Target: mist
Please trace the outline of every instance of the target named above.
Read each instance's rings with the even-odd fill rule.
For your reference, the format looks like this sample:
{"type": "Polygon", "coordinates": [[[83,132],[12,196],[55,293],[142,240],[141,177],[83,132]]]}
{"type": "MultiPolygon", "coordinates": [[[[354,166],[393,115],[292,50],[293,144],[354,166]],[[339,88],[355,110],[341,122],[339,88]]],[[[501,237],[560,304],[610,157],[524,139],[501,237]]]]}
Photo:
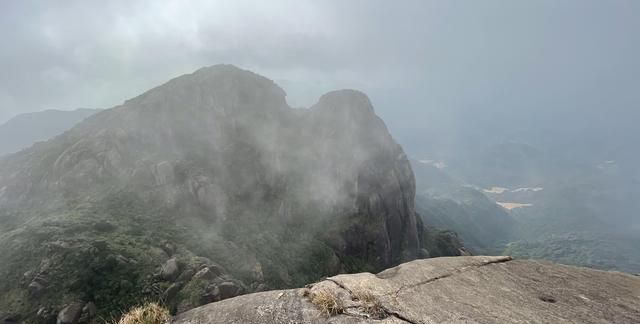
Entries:
{"type": "Polygon", "coordinates": [[[640,151],[640,32],[640,2],[631,0],[451,1],[200,1],[127,1],[91,2],[75,0],[62,2],[8,1],[0,3],[0,182],[0,244],[0,285],[0,291],[21,291],[0,299],[0,314],[18,304],[27,322],[54,318],[74,300],[96,304],[100,315],[112,315],[142,300],[165,299],[172,314],[245,293],[302,286],[328,276],[353,272],[375,272],[418,258],[479,255],[510,255],[517,259],[538,259],[605,270],[640,273],[640,151]],[[40,300],[52,304],[40,316],[40,300]],[[223,286],[232,287],[230,295],[220,296],[223,286]],[[90,273],[75,270],[86,263],[90,273]]]}
{"type": "MultiPolygon", "coordinates": [[[[639,140],[634,121],[638,119],[640,35],[629,31],[640,29],[637,17],[640,5],[634,1],[572,1],[519,2],[505,1],[461,2],[407,1],[397,5],[380,1],[271,2],[266,4],[243,0],[234,3],[195,1],[187,5],[152,1],[130,3],[122,0],[98,5],[73,0],[61,5],[26,2],[2,4],[1,34],[5,40],[0,56],[5,71],[0,78],[0,123],[20,113],[50,109],[109,108],[175,76],[217,63],[231,63],[271,77],[287,91],[287,102],[294,107],[310,107],[320,95],[334,89],[353,88],[367,93],[394,136],[415,159],[455,159],[468,152],[503,142],[524,142],[554,155],[593,164],[614,160],[629,167],[638,160],[638,151],[629,148],[639,140]]],[[[626,172],[638,179],[638,171],[631,167],[626,172]]]]}

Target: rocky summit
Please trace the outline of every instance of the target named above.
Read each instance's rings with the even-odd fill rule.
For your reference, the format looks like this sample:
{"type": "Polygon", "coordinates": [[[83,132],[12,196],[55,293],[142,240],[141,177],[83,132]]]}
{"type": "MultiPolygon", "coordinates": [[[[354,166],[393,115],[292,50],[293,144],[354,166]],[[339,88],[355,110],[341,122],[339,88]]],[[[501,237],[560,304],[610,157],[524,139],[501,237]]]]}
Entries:
{"type": "Polygon", "coordinates": [[[242,296],[200,307],[179,315],[173,320],[173,324],[218,323],[271,324],[308,323],[490,323],[599,323],[633,324],[640,323],[640,277],[617,272],[609,272],[537,261],[513,260],[509,257],[447,257],[412,261],[376,274],[363,273],[331,277],[301,289],[271,291],[242,296]]]}
{"type": "Polygon", "coordinates": [[[463,248],[452,235],[441,236],[422,225],[414,210],[415,183],[412,169],[402,148],[395,142],[365,94],[350,89],[326,93],[309,109],[290,109],[284,91],[272,81],[257,74],[228,65],[216,65],[174,79],[116,107],[96,113],[61,135],[0,160],[0,312],[23,322],[45,322],[61,318],[74,322],[91,322],[100,317],[109,318],[145,300],[163,300],[174,314],[197,306],[250,292],[297,287],[325,276],[351,272],[376,271],[440,251],[458,255],[463,248]],[[81,306],[90,304],[95,311],[83,311],[81,306]]]}

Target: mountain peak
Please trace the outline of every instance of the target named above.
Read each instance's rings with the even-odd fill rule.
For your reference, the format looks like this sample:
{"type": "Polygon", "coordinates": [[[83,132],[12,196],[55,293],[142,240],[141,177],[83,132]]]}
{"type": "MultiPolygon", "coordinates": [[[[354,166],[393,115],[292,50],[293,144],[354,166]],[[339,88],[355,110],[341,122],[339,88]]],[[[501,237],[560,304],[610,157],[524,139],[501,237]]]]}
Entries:
{"type": "Polygon", "coordinates": [[[343,89],[329,92],[321,96],[316,106],[319,107],[327,107],[335,111],[339,110],[342,111],[347,110],[365,114],[374,114],[373,107],[367,95],[361,91],[350,89],[343,89]]]}
{"type": "Polygon", "coordinates": [[[125,102],[125,106],[167,106],[171,105],[177,108],[184,106],[189,106],[203,108],[232,109],[238,109],[249,106],[254,108],[259,105],[263,109],[280,109],[288,106],[285,99],[286,93],[272,80],[250,71],[241,69],[233,65],[219,64],[195,70],[195,72],[177,77],[136,97],[125,102]]]}
{"type": "Polygon", "coordinates": [[[250,71],[242,69],[232,64],[214,64],[216,65],[206,66],[198,69],[190,74],[193,75],[198,74],[203,75],[238,74],[250,74],[255,75],[261,77],[263,77],[250,71]]]}
{"type": "MultiPolygon", "coordinates": [[[[174,309],[183,311],[210,301],[224,299],[245,291],[299,286],[322,277],[346,271],[379,270],[424,255],[423,225],[417,220],[414,205],[415,183],[408,159],[377,116],[365,94],[351,90],[334,91],[322,97],[315,108],[296,110],[286,104],[284,91],[269,79],[230,65],[215,65],[174,79],[118,106],[95,115],[56,138],[0,160],[0,218],[9,218],[17,236],[0,234],[0,274],[12,273],[8,280],[0,283],[0,310],[8,302],[6,291],[20,290],[25,309],[23,316],[36,316],[43,300],[67,289],[63,299],[87,302],[85,292],[100,291],[101,299],[94,299],[99,314],[107,314],[129,306],[115,303],[124,292],[134,300],[163,299],[174,309]],[[22,255],[30,255],[36,235],[39,246],[48,246],[24,263],[22,255]],[[94,269],[110,269],[116,263],[120,269],[96,277],[94,269]],[[27,290],[36,287],[43,295],[34,300],[27,290]],[[38,274],[47,272],[47,286],[40,285],[38,274]],[[117,288],[104,293],[94,282],[117,288]],[[176,290],[168,300],[163,289],[176,290]],[[121,281],[131,282],[123,293],[121,281]],[[165,274],[158,277],[153,275],[158,268],[165,274]],[[35,274],[22,280],[26,272],[35,274]]],[[[52,307],[63,311],[69,306],[55,303],[52,307]]]]}

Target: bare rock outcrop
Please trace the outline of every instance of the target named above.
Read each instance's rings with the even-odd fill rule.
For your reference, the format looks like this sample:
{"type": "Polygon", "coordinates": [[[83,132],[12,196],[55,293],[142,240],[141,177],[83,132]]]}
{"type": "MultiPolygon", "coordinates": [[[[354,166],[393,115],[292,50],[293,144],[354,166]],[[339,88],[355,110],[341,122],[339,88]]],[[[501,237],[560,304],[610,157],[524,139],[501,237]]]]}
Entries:
{"type": "Polygon", "coordinates": [[[265,292],[242,296],[203,306],[179,315],[173,320],[173,324],[212,323],[243,323],[250,324],[275,323],[516,323],[640,323],[640,278],[629,274],[602,271],[537,261],[513,260],[509,257],[468,256],[464,257],[449,257],[412,261],[376,274],[366,273],[335,276],[301,289],[265,292]]]}

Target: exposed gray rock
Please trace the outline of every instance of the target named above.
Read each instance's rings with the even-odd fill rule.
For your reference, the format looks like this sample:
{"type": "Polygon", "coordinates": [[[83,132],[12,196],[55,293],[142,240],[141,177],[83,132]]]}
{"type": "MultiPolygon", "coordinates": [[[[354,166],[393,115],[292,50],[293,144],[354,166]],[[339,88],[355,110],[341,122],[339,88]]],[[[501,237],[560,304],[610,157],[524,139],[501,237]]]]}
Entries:
{"type": "Polygon", "coordinates": [[[48,283],[48,281],[46,273],[41,272],[34,276],[32,282],[36,282],[44,286],[48,283]]]}
{"type": "Polygon", "coordinates": [[[80,318],[85,303],[76,302],[78,303],[73,303],[69,305],[64,308],[58,313],[57,320],[56,324],[76,324],[80,318]]]}
{"type": "Polygon", "coordinates": [[[30,283],[32,280],[36,272],[35,270],[27,270],[23,275],[21,279],[21,283],[24,284],[30,283]]]}
{"type": "Polygon", "coordinates": [[[205,293],[201,295],[199,302],[201,306],[205,304],[235,297],[239,295],[244,291],[243,287],[233,282],[229,281],[218,283],[213,283],[208,286],[205,293]]]}
{"type": "Polygon", "coordinates": [[[178,315],[173,320],[174,324],[208,323],[282,324],[289,323],[492,323],[597,323],[640,324],[640,278],[628,274],[595,270],[536,261],[512,261],[510,257],[464,256],[412,261],[376,274],[364,273],[332,277],[303,289],[264,292],[246,295],[206,305],[178,315]],[[323,315],[318,307],[309,300],[321,292],[333,296],[340,307],[339,314],[329,317],[323,315]]]}
{"type": "Polygon", "coordinates": [[[56,323],[57,319],[57,316],[54,310],[48,307],[42,307],[40,308],[39,308],[36,314],[39,323],[46,324],[52,324],[56,323]]]}
{"type": "Polygon", "coordinates": [[[186,282],[190,280],[194,277],[195,272],[196,271],[190,268],[188,269],[186,269],[177,277],[176,282],[180,282],[182,283],[186,282]]]}
{"type": "Polygon", "coordinates": [[[233,282],[230,282],[226,281],[228,282],[223,282],[218,285],[218,286],[220,293],[220,300],[222,300],[238,296],[242,291],[242,287],[233,282]]]}
{"type": "Polygon", "coordinates": [[[162,266],[161,270],[160,275],[164,280],[173,281],[178,276],[179,272],[179,266],[178,262],[176,258],[172,258],[168,260],[167,260],[165,264],[162,266]]]}
{"type": "Polygon", "coordinates": [[[207,266],[198,271],[193,277],[195,279],[200,279],[211,280],[221,274],[219,273],[214,273],[209,266],[207,266]]]}
{"type": "Polygon", "coordinates": [[[162,250],[170,257],[172,257],[176,251],[176,247],[173,243],[167,242],[165,242],[162,246],[162,250]]]}
{"type": "Polygon", "coordinates": [[[29,284],[27,288],[29,293],[31,297],[35,298],[40,297],[43,292],[44,292],[46,287],[40,283],[36,281],[34,281],[29,284]]]}
{"type": "Polygon", "coordinates": [[[211,264],[207,266],[212,274],[215,276],[219,276],[225,273],[226,271],[219,265],[215,264],[211,264]]]}
{"type": "Polygon", "coordinates": [[[41,260],[40,265],[38,271],[39,274],[45,273],[51,268],[54,263],[54,261],[50,258],[43,258],[45,259],[41,260]]]}
{"type": "Polygon", "coordinates": [[[173,165],[167,161],[162,161],[155,166],[154,175],[156,180],[156,184],[160,186],[172,183],[174,179],[173,165]]]}
{"type": "Polygon", "coordinates": [[[200,296],[200,300],[199,301],[200,305],[208,304],[209,303],[216,302],[221,300],[220,295],[220,290],[218,286],[216,285],[209,285],[206,292],[200,296]]]}
{"type": "Polygon", "coordinates": [[[85,316],[89,319],[90,319],[94,318],[97,314],[97,309],[96,305],[92,302],[89,302],[83,307],[82,312],[82,316],[85,317],[85,316]]]}
{"type": "Polygon", "coordinates": [[[78,321],[78,323],[92,323],[92,321],[95,317],[97,314],[97,308],[95,304],[91,302],[89,302],[83,307],[81,315],[78,321]]]}

